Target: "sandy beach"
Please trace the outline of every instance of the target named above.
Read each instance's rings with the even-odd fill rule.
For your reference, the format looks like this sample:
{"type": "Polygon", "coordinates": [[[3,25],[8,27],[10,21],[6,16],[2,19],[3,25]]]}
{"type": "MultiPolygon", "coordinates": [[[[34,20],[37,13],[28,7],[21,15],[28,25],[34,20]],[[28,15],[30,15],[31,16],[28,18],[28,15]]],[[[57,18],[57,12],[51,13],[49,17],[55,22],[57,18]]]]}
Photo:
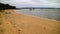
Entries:
{"type": "Polygon", "coordinates": [[[0,21],[1,19],[0,23],[2,23],[0,26],[0,31],[1,33],[0,34],[60,34],[60,21],[51,20],[51,19],[42,18],[38,17],[40,18],[36,17],[35,17],[23,14],[19,14],[14,11],[16,10],[5,10],[4,12],[0,12],[0,21]],[[2,30],[2,31],[1,32],[1,30],[2,30]]]}

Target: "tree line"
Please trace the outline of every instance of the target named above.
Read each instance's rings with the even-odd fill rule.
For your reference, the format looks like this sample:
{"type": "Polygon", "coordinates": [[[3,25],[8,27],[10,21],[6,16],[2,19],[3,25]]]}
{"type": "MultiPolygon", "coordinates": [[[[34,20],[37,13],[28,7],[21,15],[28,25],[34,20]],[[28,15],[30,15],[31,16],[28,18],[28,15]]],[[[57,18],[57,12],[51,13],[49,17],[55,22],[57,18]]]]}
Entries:
{"type": "Polygon", "coordinates": [[[10,6],[12,5],[0,3],[0,10],[12,9],[16,9],[16,7],[14,6],[10,6]]]}

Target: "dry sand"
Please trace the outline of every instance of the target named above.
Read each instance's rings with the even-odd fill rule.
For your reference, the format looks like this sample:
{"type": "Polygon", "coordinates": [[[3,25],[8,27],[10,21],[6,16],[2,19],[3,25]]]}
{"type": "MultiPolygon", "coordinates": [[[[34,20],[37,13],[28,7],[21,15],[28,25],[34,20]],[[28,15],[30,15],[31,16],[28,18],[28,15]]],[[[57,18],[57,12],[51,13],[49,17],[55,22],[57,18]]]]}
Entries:
{"type": "Polygon", "coordinates": [[[51,19],[42,18],[34,17],[22,14],[19,14],[14,11],[16,10],[5,10],[5,12],[0,12],[0,31],[1,33],[0,34],[60,34],[60,21],[50,20],[51,19]]]}

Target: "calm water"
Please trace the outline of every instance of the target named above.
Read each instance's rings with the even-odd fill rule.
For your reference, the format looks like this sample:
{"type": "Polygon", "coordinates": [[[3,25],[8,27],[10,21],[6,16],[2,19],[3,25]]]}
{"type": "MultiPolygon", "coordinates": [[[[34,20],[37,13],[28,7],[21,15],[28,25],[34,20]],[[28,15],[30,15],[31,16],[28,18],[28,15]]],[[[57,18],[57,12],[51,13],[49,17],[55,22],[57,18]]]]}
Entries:
{"type": "Polygon", "coordinates": [[[36,9],[31,11],[28,9],[22,9],[17,11],[19,12],[17,13],[22,13],[34,16],[42,17],[51,19],[60,20],[60,9],[36,9]]]}

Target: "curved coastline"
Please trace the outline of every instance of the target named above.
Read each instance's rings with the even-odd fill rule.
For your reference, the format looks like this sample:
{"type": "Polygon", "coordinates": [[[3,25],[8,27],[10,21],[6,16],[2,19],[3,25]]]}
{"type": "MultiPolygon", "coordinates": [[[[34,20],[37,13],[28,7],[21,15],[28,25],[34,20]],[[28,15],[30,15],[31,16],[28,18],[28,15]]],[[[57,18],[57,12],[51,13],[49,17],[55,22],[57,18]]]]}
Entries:
{"type": "Polygon", "coordinates": [[[3,20],[5,21],[3,23],[4,23],[4,26],[5,28],[7,29],[6,32],[9,32],[5,34],[60,34],[60,29],[59,28],[60,28],[60,21],[50,20],[45,18],[35,17],[35,16],[25,15],[25,14],[21,14],[22,13],[18,14],[18,13],[16,13],[14,9],[13,10],[4,10],[4,11],[1,16],[3,16],[3,20]],[[6,28],[7,26],[8,28],[6,28]],[[9,23],[7,24],[7,23],[9,23]],[[8,26],[7,25],[8,25],[8,26]],[[12,33],[11,33],[12,32],[12,33]]]}

